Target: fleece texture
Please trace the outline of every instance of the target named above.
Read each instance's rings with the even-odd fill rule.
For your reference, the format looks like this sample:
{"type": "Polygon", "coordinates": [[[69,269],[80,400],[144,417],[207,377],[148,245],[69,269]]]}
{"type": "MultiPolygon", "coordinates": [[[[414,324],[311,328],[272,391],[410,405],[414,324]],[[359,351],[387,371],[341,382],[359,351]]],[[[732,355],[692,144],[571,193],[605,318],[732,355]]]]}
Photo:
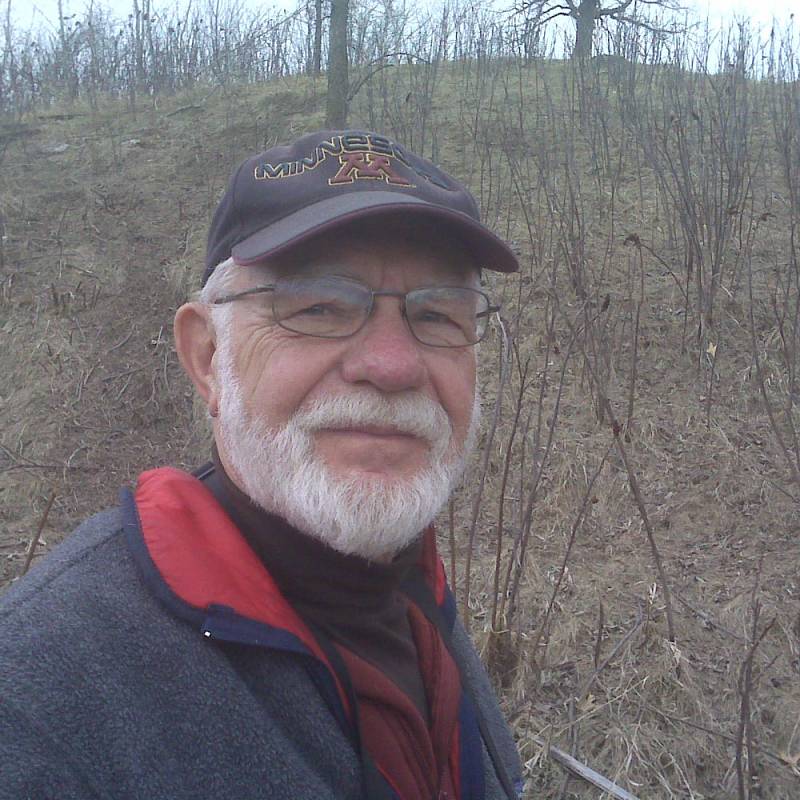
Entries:
{"type": "MultiPolygon", "coordinates": [[[[110,510],[89,519],[0,599],[0,800],[84,800],[104,798],[116,800],[255,800],[262,797],[277,800],[349,800],[363,797],[360,764],[353,747],[319,692],[303,655],[205,639],[201,625],[174,615],[145,585],[126,542],[120,511],[110,510]]],[[[463,629],[457,625],[452,638],[503,762],[512,776],[521,775],[517,752],[486,675],[463,629]]],[[[485,749],[486,800],[506,798],[485,749]]]]}

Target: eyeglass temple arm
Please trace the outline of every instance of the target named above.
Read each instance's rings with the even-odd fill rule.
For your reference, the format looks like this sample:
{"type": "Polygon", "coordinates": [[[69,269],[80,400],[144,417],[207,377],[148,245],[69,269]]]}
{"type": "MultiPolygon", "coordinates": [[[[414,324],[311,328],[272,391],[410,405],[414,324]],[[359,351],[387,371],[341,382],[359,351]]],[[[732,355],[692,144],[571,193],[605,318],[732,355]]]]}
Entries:
{"type": "Polygon", "coordinates": [[[223,296],[212,301],[212,305],[219,305],[231,302],[242,297],[265,292],[274,291],[275,287],[273,284],[268,286],[262,286],[223,296]]]}
{"type": "Polygon", "coordinates": [[[499,306],[491,306],[483,312],[478,312],[475,317],[487,317],[491,314],[500,311],[501,307],[499,306]]]}

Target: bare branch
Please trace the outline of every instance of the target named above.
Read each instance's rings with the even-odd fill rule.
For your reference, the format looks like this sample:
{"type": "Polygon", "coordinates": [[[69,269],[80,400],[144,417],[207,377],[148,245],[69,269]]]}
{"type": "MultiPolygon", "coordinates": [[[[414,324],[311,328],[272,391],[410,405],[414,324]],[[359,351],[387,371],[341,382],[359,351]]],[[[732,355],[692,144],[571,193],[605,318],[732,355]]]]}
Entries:
{"type": "Polygon", "coordinates": [[[624,0],[626,1],[613,7],[605,9],[600,9],[596,11],[592,12],[592,14],[596,19],[598,18],[610,16],[615,17],[625,11],[631,4],[634,0],[624,0]]]}
{"type": "Polygon", "coordinates": [[[652,25],[640,18],[629,17],[622,15],[624,16],[617,17],[617,21],[626,23],[649,31],[655,33],[662,33],[672,35],[679,33],[684,29],[677,23],[673,27],[661,27],[652,25]]]}
{"type": "Polygon", "coordinates": [[[543,25],[548,23],[553,20],[560,17],[570,16],[570,17],[574,16],[572,12],[568,10],[564,10],[552,14],[545,18],[539,20],[539,24],[543,25]]]}

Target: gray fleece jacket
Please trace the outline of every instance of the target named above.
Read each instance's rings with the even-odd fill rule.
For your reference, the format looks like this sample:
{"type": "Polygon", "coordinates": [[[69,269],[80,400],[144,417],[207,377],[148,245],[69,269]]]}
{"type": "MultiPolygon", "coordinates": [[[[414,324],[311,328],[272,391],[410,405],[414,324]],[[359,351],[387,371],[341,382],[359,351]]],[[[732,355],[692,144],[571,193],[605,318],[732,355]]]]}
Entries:
{"type": "MultiPolygon", "coordinates": [[[[0,800],[168,799],[173,800],[342,799],[363,797],[361,764],[352,744],[325,700],[306,655],[261,646],[255,629],[250,643],[225,641],[225,610],[217,617],[215,636],[209,636],[208,617],[203,625],[173,610],[166,585],[162,590],[147,577],[119,509],[93,516],[0,599],[0,800]]],[[[521,771],[517,753],[485,673],[463,629],[455,625],[452,647],[459,651],[464,681],[469,685],[501,761],[519,791],[521,771]]],[[[507,798],[484,746],[485,800],[507,798]]]]}

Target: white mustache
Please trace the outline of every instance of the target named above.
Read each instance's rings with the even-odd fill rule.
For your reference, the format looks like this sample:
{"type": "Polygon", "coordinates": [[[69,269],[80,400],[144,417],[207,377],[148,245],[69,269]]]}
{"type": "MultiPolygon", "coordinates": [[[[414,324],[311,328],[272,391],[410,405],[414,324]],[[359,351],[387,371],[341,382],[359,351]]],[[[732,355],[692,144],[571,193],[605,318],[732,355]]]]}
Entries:
{"type": "Polygon", "coordinates": [[[402,433],[422,438],[434,447],[443,443],[445,450],[452,434],[452,427],[448,416],[440,404],[421,394],[416,393],[387,397],[366,392],[361,394],[343,395],[317,400],[308,407],[300,410],[292,418],[291,423],[306,431],[362,425],[387,426],[402,433]]]}

